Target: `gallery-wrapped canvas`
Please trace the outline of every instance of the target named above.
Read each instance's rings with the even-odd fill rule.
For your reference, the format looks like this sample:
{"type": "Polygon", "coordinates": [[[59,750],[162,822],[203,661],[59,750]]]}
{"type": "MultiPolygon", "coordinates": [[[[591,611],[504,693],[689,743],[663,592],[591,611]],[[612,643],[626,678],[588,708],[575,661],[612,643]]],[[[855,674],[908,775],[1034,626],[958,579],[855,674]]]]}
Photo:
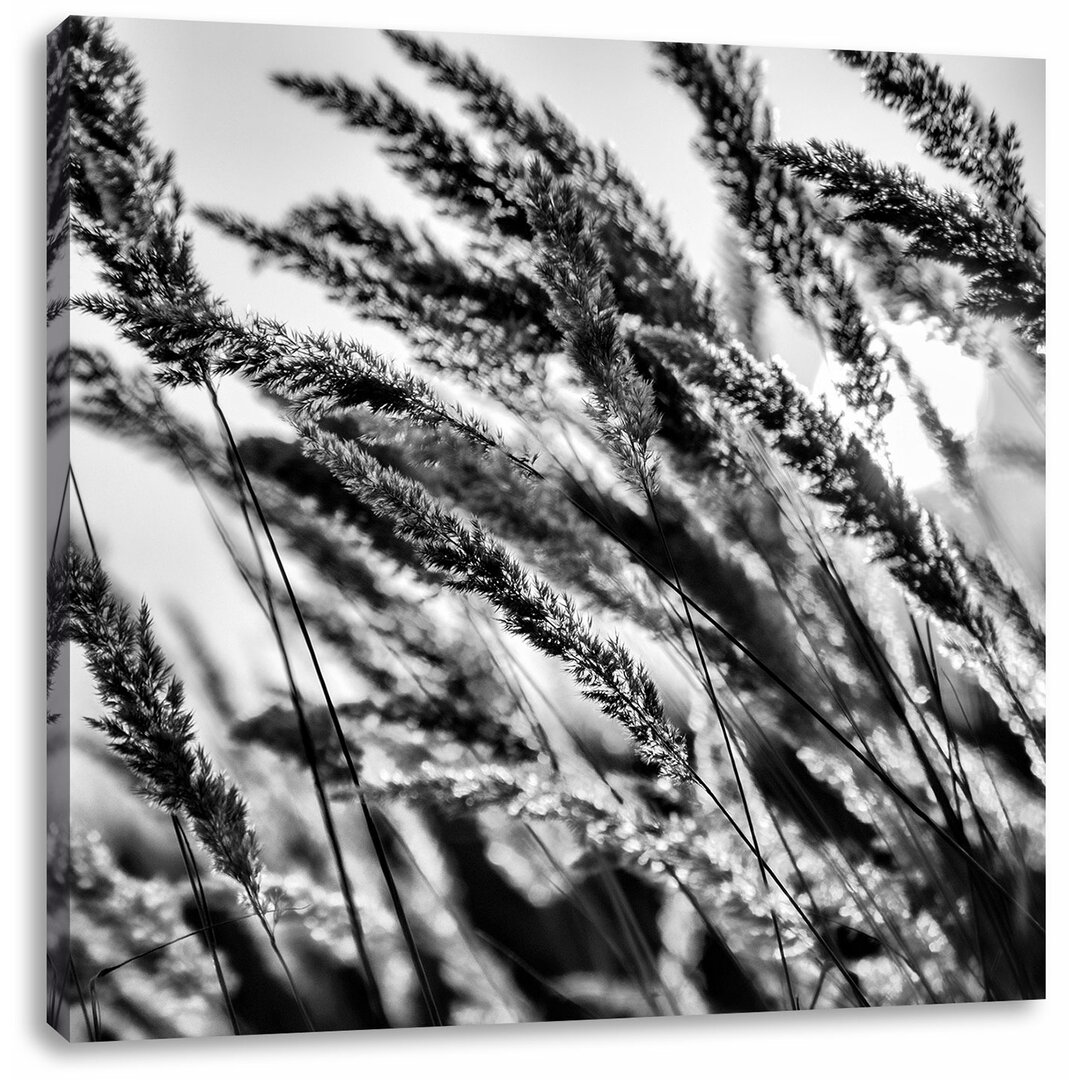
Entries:
{"type": "Polygon", "coordinates": [[[1044,995],[1044,394],[1043,63],[1029,60],[69,17],[48,39],[48,1022],[73,1042],[1039,999],[1044,995]]]}

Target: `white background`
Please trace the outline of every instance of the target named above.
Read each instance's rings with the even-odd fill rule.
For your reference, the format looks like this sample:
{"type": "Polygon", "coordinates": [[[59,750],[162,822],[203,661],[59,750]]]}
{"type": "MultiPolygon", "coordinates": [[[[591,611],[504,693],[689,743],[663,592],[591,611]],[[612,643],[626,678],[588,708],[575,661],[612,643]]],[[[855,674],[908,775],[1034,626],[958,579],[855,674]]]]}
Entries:
{"type": "Polygon", "coordinates": [[[1047,192],[1051,261],[1048,546],[1051,691],[1049,981],[1047,1002],[831,1014],[577,1023],[496,1029],[276,1037],[70,1048],[44,1028],[44,934],[42,664],[44,573],[44,438],[42,378],[44,34],[70,11],[22,2],[4,14],[8,163],[0,177],[8,221],[3,296],[16,332],[4,361],[11,373],[3,399],[11,514],[0,536],[4,608],[5,687],[12,687],[0,789],[6,800],[6,883],[0,890],[0,924],[5,930],[2,1026],[8,1075],[174,1077],[257,1074],[272,1077],[339,1070],[370,1076],[392,1069],[453,1080],[457,1077],[623,1076],[824,1077],[1021,1077],[1032,1080],[1073,1075],[1080,986],[1077,767],[1079,757],[1073,671],[1077,643],[1075,556],[1078,448],[1075,411],[1080,405],[1080,356],[1068,314],[1075,304],[1078,196],[1076,72],[1080,37],[1065,6],[1043,2],[963,4],[914,0],[887,5],[823,0],[777,0],[751,5],[623,0],[618,5],[546,0],[542,4],[396,1],[392,4],[265,0],[257,8],[228,0],[150,3],[143,0],[83,13],[111,15],[628,38],[659,38],[775,45],[890,49],[1048,58],[1047,192]]]}

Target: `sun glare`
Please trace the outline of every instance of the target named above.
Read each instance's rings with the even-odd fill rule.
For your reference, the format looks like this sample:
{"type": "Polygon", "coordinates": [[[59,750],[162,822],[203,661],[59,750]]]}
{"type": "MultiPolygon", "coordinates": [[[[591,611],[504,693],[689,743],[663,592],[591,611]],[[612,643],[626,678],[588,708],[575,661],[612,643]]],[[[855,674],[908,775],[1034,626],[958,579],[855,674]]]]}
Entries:
{"type": "MultiPolygon", "coordinates": [[[[908,359],[913,375],[922,382],[943,423],[962,439],[972,436],[976,429],[979,404],[985,391],[985,364],[966,356],[957,345],[928,338],[925,329],[918,324],[904,325],[893,324],[887,327],[889,336],[908,359]]],[[[890,388],[896,403],[881,427],[895,471],[912,491],[933,487],[944,477],[943,461],[926,435],[902,379],[894,373],[890,388]]],[[[830,406],[841,411],[845,407],[836,386],[839,374],[834,362],[821,365],[813,389],[815,394],[823,393],[830,406]]]]}

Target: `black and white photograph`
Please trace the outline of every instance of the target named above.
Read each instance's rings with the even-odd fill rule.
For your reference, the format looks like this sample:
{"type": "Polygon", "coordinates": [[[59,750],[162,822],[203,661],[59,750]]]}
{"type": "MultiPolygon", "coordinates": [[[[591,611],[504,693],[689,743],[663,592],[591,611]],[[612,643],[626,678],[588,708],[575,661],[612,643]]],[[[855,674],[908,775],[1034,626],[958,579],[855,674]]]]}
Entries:
{"type": "Polygon", "coordinates": [[[603,1021],[1036,1001],[1046,998],[1046,63],[1040,57],[73,16],[48,35],[46,86],[47,292],[47,862],[46,1020],[71,1043],[603,1021]]]}

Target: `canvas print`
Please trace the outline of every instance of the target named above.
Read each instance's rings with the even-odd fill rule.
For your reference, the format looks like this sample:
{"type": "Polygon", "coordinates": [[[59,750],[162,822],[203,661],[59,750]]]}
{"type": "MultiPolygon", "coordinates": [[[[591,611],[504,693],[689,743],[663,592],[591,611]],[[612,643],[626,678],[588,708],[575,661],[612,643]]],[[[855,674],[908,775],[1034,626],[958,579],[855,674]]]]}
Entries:
{"type": "Polygon", "coordinates": [[[1044,996],[1044,69],[1040,60],[69,17],[49,38],[47,67],[48,347],[48,1022],[72,1042],[988,1002],[1044,996]]]}

